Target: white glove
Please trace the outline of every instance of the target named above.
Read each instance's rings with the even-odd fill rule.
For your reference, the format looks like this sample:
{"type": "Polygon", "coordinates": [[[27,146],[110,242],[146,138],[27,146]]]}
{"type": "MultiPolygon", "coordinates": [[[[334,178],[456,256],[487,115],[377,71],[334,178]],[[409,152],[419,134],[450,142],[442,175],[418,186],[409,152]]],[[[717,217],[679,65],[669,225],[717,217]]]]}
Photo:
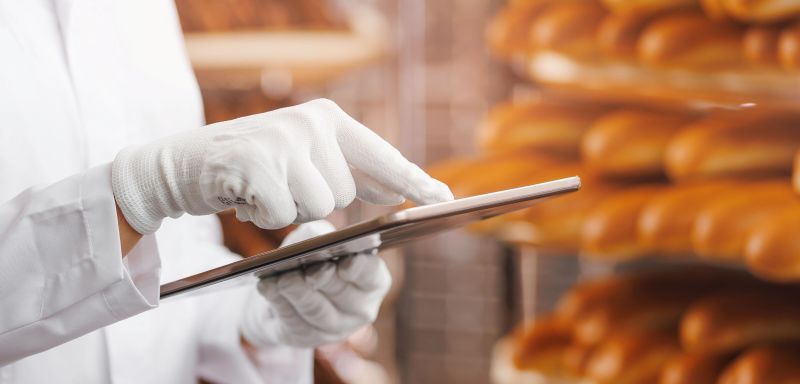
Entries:
{"type": "Polygon", "coordinates": [[[283,227],[293,222],[304,222],[326,217],[333,209],[348,206],[355,197],[371,203],[389,205],[401,204],[406,197],[421,205],[453,199],[449,189],[403,157],[399,152],[373,132],[349,116],[330,100],[318,99],[304,104],[215,124],[163,139],[147,145],[126,148],[118,154],[112,165],[112,185],[115,198],[126,219],[136,231],[145,234],[155,232],[164,217],[177,217],[185,212],[195,215],[211,214],[235,206],[238,220],[251,221],[260,227],[270,229],[283,227]]]}
{"type": "MultiPolygon", "coordinates": [[[[391,286],[391,277],[383,260],[375,254],[358,254],[333,262],[326,262],[312,266],[304,271],[294,271],[263,279],[257,285],[258,293],[251,296],[245,310],[241,326],[241,331],[246,340],[255,346],[264,347],[278,344],[299,347],[310,347],[343,340],[360,328],[374,321],[382,301],[391,286]]],[[[328,221],[317,221],[302,225],[285,239],[282,246],[335,230],[328,221]]]]}

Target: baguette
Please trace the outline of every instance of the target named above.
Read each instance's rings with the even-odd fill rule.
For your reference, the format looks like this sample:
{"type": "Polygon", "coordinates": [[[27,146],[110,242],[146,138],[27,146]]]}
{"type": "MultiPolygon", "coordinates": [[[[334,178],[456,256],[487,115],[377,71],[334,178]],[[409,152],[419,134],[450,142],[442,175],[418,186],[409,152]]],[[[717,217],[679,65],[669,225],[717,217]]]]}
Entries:
{"type": "Polygon", "coordinates": [[[691,235],[692,247],[696,255],[706,258],[727,261],[742,261],[745,241],[751,231],[759,226],[774,213],[782,210],[798,201],[789,183],[782,180],[775,181],[747,183],[715,198],[708,202],[704,208],[698,212],[691,235]]]}
{"type": "Polygon", "coordinates": [[[742,44],[744,56],[751,64],[770,67],[777,66],[778,62],[778,47],[781,28],[774,26],[754,26],[747,29],[744,35],[742,44]]]}
{"type": "Polygon", "coordinates": [[[551,1],[549,0],[538,0],[534,1],[519,2],[502,9],[489,20],[485,32],[485,38],[490,51],[497,57],[503,59],[508,59],[516,54],[526,52],[529,48],[527,32],[532,22],[541,12],[545,10],[551,1]]]}
{"type": "Polygon", "coordinates": [[[738,188],[737,184],[724,181],[719,182],[697,183],[677,186],[664,191],[647,203],[642,209],[637,222],[637,235],[640,246],[658,253],[682,255],[690,253],[692,249],[691,236],[694,223],[699,211],[726,191],[738,188]]]}
{"type": "Polygon", "coordinates": [[[793,168],[792,183],[793,188],[796,193],[800,194],[800,149],[795,156],[793,168]]]}
{"type": "Polygon", "coordinates": [[[668,175],[674,180],[681,181],[701,178],[734,176],[749,177],[781,176],[790,174],[794,155],[800,145],[800,116],[783,113],[763,113],[757,112],[742,112],[710,116],[700,121],[691,124],[683,129],[669,141],[665,154],[664,165],[668,175]]]}
{"type": "MultiPolygon", "coordinates": [[[[548,178],[552,174],[551,169],[556,164],[553,159],[533,154],[523,153],[516,153],[512,154],[499,154],[477,162],[473,162],[456,174],[459,164],[454,164],[449,170],[442,165],[434,174],[443,174],[447,177],[442,181],[447,183],[456,197],[466,197],[553,180],[548,178]]],[[[526,211],[522,210],[476,222],[467,227],[471,230],[494,235],[504,227],[508,221],[522,217],[526,211]]],[[[560,177],[565,177],[575,175],[567,172],[560,177]]]]}
{"type": "Polygon", "coordinates": [[[555,315],[561,318],[566,322],[573,325],[586,317],[597,308],[609,303],[630,301],[632,296],[653,290],[676,285],[693,287],[697,286],[704,287],[710,284],[715,287],[728,287],[732,285],[744,285],[754,280],[744,273],[708,267],[692,266],[694,267],[667,268],[654,270],[624,273],[612,276],[582,282],[574,287],[561,297],[556,306],[555,315]]]}
{"type": "Polygon", "coordinates": [[[561,156],[565,158],[577,158],[581,138],[591,124],[601,113],[602,109],[594,107],[587,107],[546,102],[529,102],[517,104],[501,104],[493,109],[477,130],[477,141],[478,147],[490,153],[519,151],[532,151],[561,156]]]}
{"type": "Polygon", "coordinates": [[[631,259],[646,255],[650,251],[641,246],[637,237],[637,220],[644,206],[666,187],[660,185],[646,185],[625,190],[609,197],[595,206],[588,212],[581,229],[581,253],[587,257],[608,260],[622,260],[631,259]]]}
{"type": "Polygon", "coordinates": [[[573,165],[565,167],[554,167],[550,172],[542,173],[549,179],[559,178],[577,174],[582,177],[582,185],[580,191],[534,205],[524,211],[523,223],[518,226],[518,231],[511,240],[525,244],[530,244],[549,249],[571,251],[577,250],[579,246],[581,229],[587,213],[591,208],[618,190],[621,186],[604,182],[586,175],[582,169],[573,165]]]}
{"type": "Polygon", "coordinates": [[[516,332],[512,346],[512,360],[516,368],[520,370],[531,370],[554,375],[563,374],[563,355],[565,351],[571,344],[571,331],[567,325],[555,317],[546,316],[538,318],[531,324],[526,324],[516,332]]]}
{"type": "Polygon", "coordinates": [[[448,183],[455,196],[464,197],[496,191],[502,189],[512,188],[547,180],[539,175],[544,171],[548,170],[555,161],[550,158],[534,154],[522,153],[518,154],[506,154],[488,158],[483,161],[471,164],[458,174],[450,174],[448,183]]]}
{"type": "Polygon", "coordinates": [[[727,22],[732,20],[725,9],[723,2],[725,0],[700,0],[700,5],[706,16],[712,20],[720,22],[727,22]]]}
{"type": "Polygon", "coordinates": [[[753,280],[740,274],[706,273],[699,271],[692,275],[688,273],[681,280],[671,283],[653,284],[631,292],[622,292],[598,304],[581,318],[573,321],[574,338],[576,342],[588,345],[594,345],[616,333],[630,331],[650,331],[676,329],[683,315],[692,303],[703,295],[741,285],[751,285],[753,280]]]}
{"type": "Polygon", "coordinates": [[[744,59],[741,48],[742,30],[734,25],[716,23],[706,18],[703,14],[696,12],[677,12],[662,16],[650,23],[642,34],[637,47],[638,56],[643,63],[658,67],[676,67],[694,69],[712,69],[738,67],[744,59]]]}
{"type": "Polygon", "coordinates": [[[727,14],[736,19],[741,21],[757,23],[764,23],[780,21],[790,19],[800,15],[800,2],[793,0],[720,0],[727,14]]]}
{"type": "Polygon", "coordinates": [[[574,335],[576,342],[585,345],[596,345],[616,333],[627,331],[642,331],[667,330],[676,328],[683,313],[696,298],[696,293],[683,290],[675,291],[669,287],[664,286],[656,288],[646,293],[635,293],[604,305],[600,305],[574,324],[574,335]]]}
{"type": "Polygon", "coordinates": [[[625,14],[632,13],[654,13],[683,8],[694,8],[698,6],[698,0],[602,0],[603,4],[607,6],[612,12],[625,14]]]}
{"type": "Polygon", "coordinates": [[[723,384],[795,384],[800,383],[800,346],[788,344],[782,345],[771,345],[754,347],[749,349],[731,363],[723,372],[718,383],[723,384]]]}
{"type": "Polygon", "coordinates": [[[781,65],[788,70],[800,70],[800,23],[795,24],[786,28],[781,32],[778,43],[778,54],[781,65]]]}
{"type": "Polygon", "coordinates": [[[461,157],[448,159],[434,164],[426,168],[426,172],[432,177],[449,185],[465,179],[466,175],[470,174],[473,167],[490,162],[498,160],[501,156],[489,157],[491,158],[479,157],[461,157]]]}
{"type": "Polygon", "coordinates": [[[596,346],[577,343],[573,343],[564,350],[562,358],[562,364],[567,374],[577,377],[585,377],[588,364],[591,359],[592,353],[596,350],[596,346]]]}
{"type": "Polygon", "coordinates": [[[532,48],[537,50],[554,51],[580,58],[590,58],[598,54],[595,42],[595,36],[601,21],[606,13],[605,9],[598,3],[594,1],[561,1],[550,6],[533,20],[528,35],[532,48]]]}
{"type": "Polygon", "coordinates": [[[751,272],[765,279],[777,281],[800,281],[800,236],[798,236],[798,228],[800,228],[800,204],[795,202],[780,209],[767,218],[756,228],[752,231],[745,241],[744,252],[744,259],[751,272]]]}
{"type": "Polygon", "coordinates": [[[605,17],[598,28],[597,37],[597,45],[599,50],[608,57],[625,60],[634,60],[636,57],[636,49],[637,43],[641,34],[647,25],[654,19],[654,15],[646,13],[633,12],[629,13],[612,13],[605,17]]]}
{"type": "Polygon", "coordinates": [[[730,354],[716,354],[684,353],[674,358],[666,363],[661,372],[659,382],[661,384],[716,384],[721,373],[726,366],[730,363],[734,356],[730,354]]]}
{"type": "Polygon", "coordinates": [[[679,354],[680,350],[677,340],[672,332],[655,332],[639,333],[635,332],[616,335],[603,342],[592,355],[587,366],[587,376],[599,384],[629,384],[652,383],[657,382],[659,373],[665,363],[679,354]]]}
{"type": "Polygon", "coordinates": [[[735,291],[710,295],[694,303],[681,321],[680,334],[682,345],[686,351],[694,353],[732,353],[757,344],[787,341],[800,341],[800,308],[797,304],[797,290],[785,287],[757,288],[739,292],[735,291]]]}
{"type": "Polygon", "coordinates": [[[608,177],[654,177],[663,175],[663,158],[665,149],[670,138],[683,126],[691,120],[692,116],[636,110],[619,110],[603,116],[593,123],[581,142],[581,155],[590,171],[608,177]]]}

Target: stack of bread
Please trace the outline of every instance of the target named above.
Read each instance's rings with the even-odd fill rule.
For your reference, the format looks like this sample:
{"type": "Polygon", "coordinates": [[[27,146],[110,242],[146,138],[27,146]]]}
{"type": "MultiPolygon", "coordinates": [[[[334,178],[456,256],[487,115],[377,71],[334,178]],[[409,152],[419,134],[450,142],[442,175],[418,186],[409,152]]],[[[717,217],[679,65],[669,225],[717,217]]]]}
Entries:
{"type": "Polygon", "coordinates": [[[658,68],[720,69],[741,69],[749,66],[782,68],[786,70],[800,70],[800,3],[790,0],[569,0],[528,0],[524,1],[511,1],[496,15],[487,28],[487,40],[494,53],[502,58],[535,54],[539,52],[554,52],[578,59],[598,61],[630,61],[658,68]]]}
{"type": "MultiPolygon", "coordinates": [[[[800,113],[767,110],[757,108],[732,111],[676,111],[629,105],[601,105],[537,100],[499,105],[493,109],[478,130],[477,139],[482,154],[474,158],[452,160],[429,168],[433,175],[448,183],[457,196],[466,196],[576,175],[582,176],[582,191],[541,203],[524,211],[485,222],[473,228],[512,241],[603,260],[626,260],[648,256],[675,257],[695,256],[717,262],[746,263],[759,275],[778,280],[800,279],[800,237],[792,236],[800,221],[800,201],[790,180],[795,154],[800,146],[800,113]]],[[[795,185],[800,192],[800,172],[798,168],[795,185]]]]}
{"type": "Polygon", "coordinates": [[[770,285],[736,271],[704,267],[685,268],[629,273],[582,283],[563,296],[553,313],[522,325],[498,344],[494,355],[493,378],[497,384],[559,383],[627,384],[650,383],[673,384],[765,384],[796,383],[800,378],[800,308],[795,304],[799,287],[770,285]]]}
{"type": "Polygon", "coordinates": [[[800,0],[510,0],[487,27],[487,43],[498,58],[520,64],[536,83],[540,99],[509,102],[494,107],[477,130],[478,156],[438,165],[432,169],[463,196],[575,175],[582,176],[582,190],[543,202],[522,212],[496,218],[472,229],[510,242],[599,261],[621,262],[648,257],[680,261],[693,267],[625,274],[578,285],[565,295],[555,310],[521,326],[497,345],[494,368],[496,383],[721,383],[800,383],[800,308],[796,304],[800,287],[783,285],[800,281],[800,84],[800,0]],[[555,79],[571,79],[560,83],[532,73],[545,67],[555,79]],[[628,79],[627,88],[607,85],[620,79],[628,79]]]}
{"type": "Polygon", "coordinates": [[[177,0],[176,5],[183,30],[187,32],[210,32],[252,30],[281,30],[285,29],[324,30],[342,30],[348,28],[346,20],[329,1],[321,0],[299,0],[291,1],[269,0],[177,0]]]}

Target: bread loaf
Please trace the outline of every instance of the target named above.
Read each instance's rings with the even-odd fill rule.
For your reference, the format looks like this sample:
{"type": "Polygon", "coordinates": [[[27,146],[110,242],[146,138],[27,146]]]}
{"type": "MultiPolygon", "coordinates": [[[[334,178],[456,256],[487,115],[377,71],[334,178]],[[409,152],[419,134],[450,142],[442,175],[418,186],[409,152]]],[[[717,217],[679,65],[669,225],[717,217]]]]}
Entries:
{"type": "Polygon", "coordinates": [[[680,317],[691,302],[700,295],[736,286],[751,286],[754,280],[745,273],[706,267],[693,267],[691,268],[671,268],[623,274],[581,283],[562,296],[556,307],[555,315],[572,326],[576,343],[589,346],[594,345],[610,335],[625,330],[647,330],[676,328],[680,317]]]}
{"type": "Polygon", "coordinates": [[[680,332],[681,341],[685,350],[694,353],[724,353],[735,352],[753,345],[773,342],[792,341],[800,341],[800,308],[797,304],[797,289],[782,287],[782,289],[753,288],[736,292],[724,292],[708,296],[694,303],[681,321],[680,332]]]}
{"type": "MultiPolygon", "coordinates": [[[[472,167],[498,160],[503,155],[491,157],[480,157],[472,156],[452,158],[426,167],[426,172],[432,177],[448,185],[454,184],[460,180],[468,179],[471,172],[472,167]]],[[[517,156],[509,156],[512,158],[517,156]]]]}
{"type": "Polygon", "coordinates": [[[671,178],[679,181],[704,178],[732,176],[753,177],[782,176],[790,173],[794,155],[800,144],[800,117],[792,114],[751,111],[709,116],[684,128],[668,142],[665,154],[665,168],[671,178]]]}
{"type": "Polygon", "coordinates": [[[581,155],[590,171],[608,177],[625,177],[650,178],[663,175],[663,158],[665,149],[670,138],[676,134],[680,128],[690,122],[693,116],[675,113],[657,112],[641,110],[620,110],[603,115],[593,123],[581,142],[581,155]]]}
{"type": "Polygon", "coordinates": [[[477,143],[480,148],[490,153],[520,151],[532,151],[560,156],[566,158],[577,158],[580,140],[590,125],[602,112],[601,108],[577,105],[568,105],[542,101],[536,102],[514,103],[501,104],[493,109],[477,129],[477,143]]]}
{"type": "Polygon", "coordinates": [[[652,282],[635,291],[619,293],[598,304],[579,319],[573,320],[573,329],[575,341],[587,345],[595,345],[609,336],[620,332],[665,330],[676,329],[682,316],[690,305],[703,295],[736,286],[753,284],[751,279],[739,274],[709,273],[687,272],[685,278],[671,283],[664,282],[657,285],[652,282]]]}
{"type": "Polygon", "coordinates": [[[647,25],[654,19],[654,15],[647,13],[631,12],[629,13],[613,13],[606,16],[603,20],[598,28],[597,37],[597,44],[600,51],[608,57],[626,60],[634,60],[636,57],[636,49],[637,43],[641,34],[647,25]]]}
{"type": "Polygon", "coordinates": [[[750,348],[737,358],[725,369],[720,378],[718,384],[795,384],[800,383],[800,346],[793,344],[784,344],[782,345],[769,345],[750,348]]]}
{"type": "Polygon", "coordinates": [[[243,0],[227,1],[205,0],[177,0],[175,3],[183,30],[187,32],[215,32],[237,30],[311,29],[316,30],[346,30],[348,25],[342,14],[333,5],[321,0],[302,0],[289,2],[276,0],[243,0]]]}
{"type": "Polygon", "coordinates": [[[616,333],[628,331],[674,330],[687,307],[696,299],[697,295],[693,292],[687,292],[686,290],[672,291],[672,287],[658,287],[647,293],[633,293],[626,297],[621,297],[615,301],[598,306],[583,318],[574,322],[574,333],[576,342],[586,345],[596,345],[616,333]]]}
{"type": "Polygon", "coordinates": [[[658,273],[651,272],[638,274],[630,273],[595,279],[579,283],[561,296],[556,306],[555,314],[570,324],[584,317],[601,303],[611,300],[625,292],[629,292],[652,280],[657,280],[662,275],[669,277],[676,275],[671,271],[663,271],[658,273]]]}
{"type": "Polygon", "coordinates": [[[662,185],[646,185],[621,191],[605,199],[590,210],[587,214],[581,229],[581,253],[587,257],[608,260],[621,260],[630,259],[646,255],[650,251],[639,244],[637,233],[637,220],[644,206],[666,187],[662,185]]]}
{"type": "Polygon", "coordinates": [[[800,22],[784,29],[780,35],[778,45],[778,54],[781,65],[788,70],[800,70],[800,22]]]}
{"type": "Polygon", "coordinates": [[[613,12],[618,13],[653,13],[682,8],[693,8],[698,6],[698,0],[602,0],[605,5],[613,12]]]}
{"type": "Polygon", "coordinates": [[[459,175],[453,175],[446,179],[455,196],[464,197],[532,184],[536,182],[548,180],[538,175],[550,168],[554,161],[550,158],[539,155],[524,153],[510,155],[506,154],[486,158],[481,162],[469,164],[459,175]]]}
{"type": "Polygon", "coordinates": [[[691,235],[692,245],[695,254],[707,258],[728,261],[737,261],[743,258],[745,240],[751,231],[761,225],[763,221],[775,212],[781,211],[796,202],[800,202],[793,192],[790,184],[783,180],[746,183],[719,195],[712,199],[698,212],[691,235]]]}
{"type": "Polygon", "coordinates": [[[660,375],[659,384],[716,384],[719,377],[724,368],[730,363],[734,356],[730,354],[713,354],[691,353],[684,353],[672,359],[665,364],[660,375]]]}
{"type": "Polygon", "coordinates": [[[569,324],[574,324],[588,316],[596,308],[618,302],[627,302],[640,297],[635,295],[674,286],[699,287],[706,292],[707,287],[722,288],[738,285],[744,285],[754,280],[746,274],[734,271],[708,267],[692,266],[694,267],[666,268],[653,270],[623,273],[612,276],[582,282],[574,287],[561,297],[556,306],[555,314],[569,324]]]}
{"type": "Polygon", "coordinates": [[[589,176],[580,168],[573,165],[554,167],[548,172],[543,172],[542,175],[547,175],[548,180],[577,174],[581,176],[582,180],[581,190],[575,193],[556,197],[551,200],[541,202],[527,209],[524,215],[524,226],[520,226],[515,240],[522,243],[536,245],[543,248],[574,251],[579,248],[581,228],[587,212],[594,206],[619,189],[620,185],[610,184],[589,176]]]}
{"type": "Polygon", "coordinates": [[[763,278],[776,281],[800,281],[800,236],[798,236],[798,228],[800,228],[800,204],[794,202],[776,211],[762,221],[758,227],[753,229],[745,241],[744,255],[747,266],[753,273],[763,278]]]}
{"type": "Polygon", "coordinates": [[[720,22],[726,22],[731,20],[723,4],[724,0],[700,0],[701,7],[704,12],[706,16],[713,20],[720,22]]]}
{"type": "Polygon", "coordinates": [[[692,250],[691,236],[694,223],[699,212],[710,202],[715,200],[719,195],[738,188],[738,184],[722,181],[720,182],[698,183],[676,186],[664,191],[649,201],[642,209],[637,222],[637,232],[640,246],[658,253],[681,255],[689,254],[692,250]]]}
{"type": "MultiPolygon", "coordinates": [[[[452,191],[456,197],[464,197],[471,196],[548,181],[559,177],[548,178],[555,163],[553,159],[533,154],[521,153],[499,154],[476,160],[464,160],[460,165],[458,160],[435,167],[432,174],[450,186],[452,191]]],[[[468,229],[482,233],[487,233],[495,235],[507,221],[524,216],[524,210],[476,222],[470,225],[468,229]]],[[[568,177],[570,173],[566,172],[560,177],[568,177]]]]}
{"type": "Polygon", "coordinates": [[[747,29],[744,35],[742,45],[745,58],[752,64],[760,66],[776,66],[778,63],[778,44],[781,28],[776,26],[754,26],[747,29]]]}
{"type": "Polygon", "coordinates": [[[790,19],[800,15],[800,2],[792,0],[720,0],[727,14],[740,21],[764,23],[765,22],[773,22],[790,19]]]}
{"type": "Polygon", "coordinates": [[[528,30],[532,21],[544,10],[552,0],[530,0],[532,1],[516,2],[503,8],[488,22],[485,34],[486,41],[493,54],[500,58],[507,59],[516,54],[525,52],[529,49],[528,34],[528,30]]]}
{"type": "Polygon", "coordinates": [[[800,151],[798,151],[796,155],[794,160],[793,171],[792,184],[795,192],[800,194],[800,151]]]}
{"type": "Polygon", "coordinates": [[[595,43],[595,36],[600,23],[606,13],[605,9],[597,2],[588,0],[582,1],[561,1],[550,6],[533,20],[529,32],[529,40],[533,49],[555,51],[572,56],[582,58],[592,57],[597,54],[597,47],[595,43]]]}
{"type": "Polygon", "coordinates": [[[577,377],[585,377],[588,364],[591,359],[592,354],[595,350],[597,346],[577,343],[573,343],[564,350],[562,358],[562,364],[567,374],[577,377]]]}
{"type": "Polygon", "coordinates": [[[533,323],[525,325],[515,333],[512,349],[512,361],[519,370],[533,370],[550,374],[560,374],[563,370],[563,354],[571,343],[571,332],[568,326],[558,318],[548,316],[544,316],[536,319],[533,323]]]}
{"type": "Polygon", "coordinates": [[[616,335],[603,342],[592,355],[587,366],[587,375],[590,379],[599,384],[626,384],[655,383],[664,364],[681,352],[677,340],[672,332],[653,332],[639,333],[635,332],[616,335]]]}
{"type": "Polygon", "coordinates": [[[742,64],[743,58],[741,46],[742,30],[734,25],[728,24],[714,23],[699,12],[678,12],[664,15],[653,21],[647,26],[642,34],[637,47],[638,55],[642,62],[659,67],[676,67],[696,69],[712,69],[736,67],[742,64]]]}

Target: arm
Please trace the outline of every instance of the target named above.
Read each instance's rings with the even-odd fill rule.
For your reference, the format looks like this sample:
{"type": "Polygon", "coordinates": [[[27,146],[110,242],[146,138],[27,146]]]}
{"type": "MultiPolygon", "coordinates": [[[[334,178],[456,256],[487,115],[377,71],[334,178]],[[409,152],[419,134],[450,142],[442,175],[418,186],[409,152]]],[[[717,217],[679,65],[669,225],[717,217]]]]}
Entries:
{"type": "Polygon", "coordinates": [[[130,252],[127,258],[127,266],[123,263],[115,202],[112,191],[110,165],[104,165],[47,186],[30,188],[9,201],[0,205],[0,366],[53,347],[107,325],[154,307],[158,298],[158,274],[160,263],[153,237],[146,237],[130,252]]]}
{"type": "Polygon", "coordinates": [[[335,208],[347,207],[354,198],[377,204],[400,204],[406,197],[422,204],[452,199],[449,189],[403,157],[398,151],[328,100],[317,100],[305,104],[207,126],[144,145],[122,149],[112,164],[96,168],[46,187],[29,189],[0,207],[0,365],[42,351],[156,306],[158,300],[160,260],[152,236],[166,216],[176,218],[183,214],[206,215],[234,207],[239,220],[248,220],[263,228],[277,228],[325,217],[335,208]]]}
{"type": "Polygon", "coordinates": [[[121,249],[121,254],[124,258],[128,254],[141,239],[143,235],[134,230],[124,217],[118,205],[115,204],[117,220],[121,249]]]}

